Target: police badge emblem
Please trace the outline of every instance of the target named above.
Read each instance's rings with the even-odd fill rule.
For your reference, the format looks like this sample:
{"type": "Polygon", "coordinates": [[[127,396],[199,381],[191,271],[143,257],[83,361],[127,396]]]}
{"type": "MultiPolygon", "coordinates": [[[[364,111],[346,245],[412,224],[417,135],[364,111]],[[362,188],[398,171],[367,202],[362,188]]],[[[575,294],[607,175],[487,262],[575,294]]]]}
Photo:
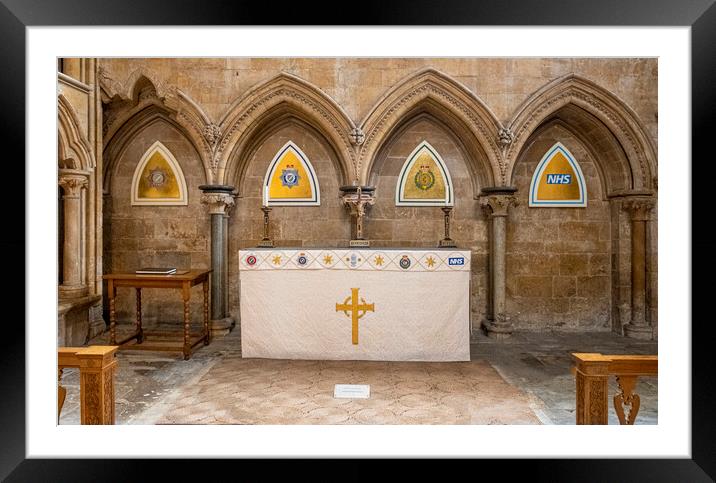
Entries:
{"type": "Polygon", "coordinates": [[[287,168],[282,170],[280,178],[283,186],[290,188],[297,185],[300,177],[297,169],[292,165],[290,164],[285,167],[287,168]]]}

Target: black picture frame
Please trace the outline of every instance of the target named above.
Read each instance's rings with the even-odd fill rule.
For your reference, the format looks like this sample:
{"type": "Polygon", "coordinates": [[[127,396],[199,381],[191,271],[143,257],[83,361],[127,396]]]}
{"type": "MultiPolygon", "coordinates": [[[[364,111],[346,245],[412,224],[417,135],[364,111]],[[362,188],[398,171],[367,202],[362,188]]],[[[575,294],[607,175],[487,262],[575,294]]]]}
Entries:
{"type": "MultiPolygon", "coordinates": [[[[265,25],[268,18],[271,25],[459,25],[691,26],[692,86],[692,156],[691,169],[694,174],[692,188],[692,259],[699,261],[692,265],[692,294],[691,320],[661,321],[683,325],[686,331],[691,322],[692,346],[692,459],[590,459],[568,460],[542,459],[514,461],[482,460],[464,468],[474,474],[497,469],[501,479],[528,468],[530,481],[711,481],[716,479],[716,427],[712,349],[714,317],[708,304],[716,288],[716,246],[708,222],[712,204],[708,183],[715,173],[713,151],[707,151],[716,125],[716,9],[712,0],[567,0],[507,2],[494,0],[480,2],[411,0],[387,2],[367,1],[340,6],[337,2],[314,2],[310,8],[280,7],[271,2],[136,0],[101,2],[97,0],[0,0],[0,56],[5,67],[0,76],[0,113],[5,141],[3,154],[9,158],[25,159],[25,27],[35,26],[126,25],[265,25]],[[317,17],[317,12],[335,12],[335,16],[317,17]]],[[[133,481],[141,461],[109,460],[25,459],[25,333],[19,317],[8,317],[3,327],[3,342],[0,352],[0,479],[11,481],[133,481]]],[[[24,232],[25,211],[15,208],[4,212],[6,226],[10,227],[0,241],[4,253],[23,253],[27,261],[24,232]]],[[[163,465],[164,479],[185,479],[202,470],[195,462],[172,460],[163,465]]],[[[21,277],[2,277],[6,305],[15,300],[21,277]]],[[[32,185],[20,169],[12,174],[12,184],[32,191],[32,185]]],[[[316,476],[316,472],[294,463],[291,476],[316,476]]],[[[368,479],[372,472],[358,471],[366,462],[347,464],[368,479]]],[[[251,466],[276,469],[271,462],[251,462],[251,466]]],[[[247,461],[231,467],[248,473],[247,461]]],[[[25,273],[25,267],[8,267],[15,274],[25,273]]],[[[423,472],[421,463],[410,466],[413,471],[423,472]]],[[[20,263],[20,257],[9,257],[11,263],[20,263]]],[[[218,477],[216,461],[210,473],[218,477]]]]}

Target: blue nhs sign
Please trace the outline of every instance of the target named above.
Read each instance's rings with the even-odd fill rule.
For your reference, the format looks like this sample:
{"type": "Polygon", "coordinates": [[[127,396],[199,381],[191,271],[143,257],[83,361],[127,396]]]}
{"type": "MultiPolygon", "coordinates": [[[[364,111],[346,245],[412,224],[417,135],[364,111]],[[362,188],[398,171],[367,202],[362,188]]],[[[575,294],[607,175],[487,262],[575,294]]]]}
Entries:
{"type": "Polygon", "coordinates": [[[571,184],[571,174],[547,174],[547,184],[571,184]]]}
{"type": "Polygon", "coordinates": [[[465,258],[463,257],[449,257],[448,260],[448,265],[451,266],[461,266],[465,264],[465,258]]]}

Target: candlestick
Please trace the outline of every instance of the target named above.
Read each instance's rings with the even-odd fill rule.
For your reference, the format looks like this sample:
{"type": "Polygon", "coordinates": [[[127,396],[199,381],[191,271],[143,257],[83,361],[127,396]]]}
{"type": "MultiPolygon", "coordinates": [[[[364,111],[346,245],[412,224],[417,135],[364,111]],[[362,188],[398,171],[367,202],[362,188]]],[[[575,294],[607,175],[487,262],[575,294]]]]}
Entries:
{"type": "Polygon", "coordinates": [[[264,214],[263,219],[263,239],[259,242],[258,247],[274,247],[273,241],[269,237],[269,225],[270,221],[269,218],[269,214],[272,209],[267,206],[263,206],[262,210],[264,214]]]}
{"type": "Polygon", "coordinates": [[[455,241],[450,238],[450,214],[452,207],[447,206],[440,209],[444,212],[444,218],[445,238],[439,241],[439,247],[456,247],[455,241]]]}

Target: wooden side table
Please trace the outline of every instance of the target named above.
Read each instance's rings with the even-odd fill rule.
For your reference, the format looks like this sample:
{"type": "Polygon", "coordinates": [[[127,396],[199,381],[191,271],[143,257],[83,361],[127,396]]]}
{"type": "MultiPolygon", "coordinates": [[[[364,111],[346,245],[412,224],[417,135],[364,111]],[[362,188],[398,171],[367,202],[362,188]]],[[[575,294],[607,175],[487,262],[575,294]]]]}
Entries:
{"type": "Polygon", "coordinates": [[[108,289],[110,320],[110,345],[119,345],[121,349],[129,349],[179,351],[183,352],[184,360],[188,360],[194,347],[203,341],[205,346],[210,343],[209,317],[209,289],[211,269],[199,269],[180,274],[162,275],[152,275],[129,273],[106,274],[102,277],[108,282],[108,289]],[[181,289],[184,313],[183,320],[183,344],[179,346],[168,346],[143,344],[145,335],[167,335],[172,333],[159,331],[151,332],[145,332],[142,327],[141,300],[141,288],[176,288],[181,289]],[[116,320],[115,305],[116,291],[117,287],[132,287],[136,289],[136,332],[118,343],[116,337],[116,320]],[[191,288],[199,283],[203,284],[204,320],[202,333],[192,336],[190,332],[190,319],[189,315],[191,288]],[[124,345],[135,339],[137,343],[128,347],[124,345]]]}

